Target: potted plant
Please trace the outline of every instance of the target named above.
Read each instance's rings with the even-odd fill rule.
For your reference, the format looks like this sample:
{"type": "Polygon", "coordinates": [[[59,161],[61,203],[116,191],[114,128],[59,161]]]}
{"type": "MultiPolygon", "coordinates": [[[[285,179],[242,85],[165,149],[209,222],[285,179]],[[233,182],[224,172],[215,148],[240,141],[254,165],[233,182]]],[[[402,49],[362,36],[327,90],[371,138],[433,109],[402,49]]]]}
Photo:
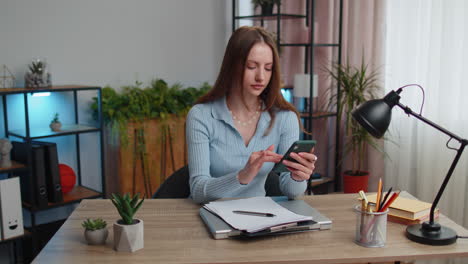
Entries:
{"type": "Polygon", "coordinates": [[[367,191],[369,172],[363,170],[363,164],[366,152],[366,144],[384,153],[372,136],[352,118],[351,112],[362,103],[368,100],[375,98],[379,88],[377,76],[377,71],[370,71],[363,58],[360,66],[352,66],[348,63],[342,65],[336,64],[330,69],[326,70],[331,77],[340,87],[339,92],[331,96],[331,100],[337,109],[337,116],[338,120],[343,120],[345,132],[345,142],[342,160],[350,154],[351,160],[351,168],[347,169],[343,172],[344,193],[354,193],[360,190],[367,191]]]}
{"type": "Polygon", "coordinates": [[[114,171],[114,173],[106,173],[106,177],[116,179],[119,184],[107,189],[109,195],[113,193],[128,193],[132,194],[140,193],[150,198],[165,179],[179,168],[186,165],[185,120],[186,115],[199,97],[203,95],[212,87],[207,82],[195,87],[184,87],[177,83],[170,85],[161,79],[155,79],[147,85],[137,81],[134,85],[125,86],[120,89],[106,87],[102,89],[102,108],[99,100],[95,97],[91,108],[94,118],[98,122],[98,110],[102,110],[102,117],[104,124],[105,152],[106,160],[118,165],[110,169],[105,172],[114,171]],[[150,151],[150,150],[159,149],[164,151],[150,151]],[[123,159],[127,162],[117,162],[123,159]]]}
{"type": "Polygon", "coordinates": [[[59,114],[57,113],[55,113],[54,117],[51,122],[49,126],[50,127],[52,131],[57,132],[61,130],[62,125],[60,121],[59,120],[59,114]]]}
{"type": "Polygon", "coordinates": [[[25,86],[27,87],[34,88],[47,87],[51,86],[51,76],[49,72],[47,72],[47,65],[45,61],[46,60],[36,59],[28,66],[29,70],[30,71],[25,74],[25,86]]]}
{"type": "Polygon", "coordinates": [[[107,225],[106,221],[100,218],[96,218],[98,219],[88,219],[84,221],[83,221],[82,225],[85,229],[84,234],[86,240],[89,245],[96,245],[105,244],[106,240],[108,236],[108,231],[106,227],[107,225]]]}
{"type": "Polygon", "coordinates": [[[281,4],[281,0],[252,0],[252,4],[254,4],[254,8],[256,8],[259,6],[261,6],[261,14],[264,15],[272,15],[273,13],[273,8],[275,4],[278,6],[281,4]]]}
{"type": "Polygon", "coordinates": [[[117,251],[134,252],[144,247],[144,235],[143,220],[132,218],[141,206],[144,200],[144,198],[140,200],[138,192],[132,197],[127,193],[124,195],[116,194],[112,194],[112,198],[111,200],[122,218],[116,221],[113,226],[114,242],[114,249],[117,251]]]}

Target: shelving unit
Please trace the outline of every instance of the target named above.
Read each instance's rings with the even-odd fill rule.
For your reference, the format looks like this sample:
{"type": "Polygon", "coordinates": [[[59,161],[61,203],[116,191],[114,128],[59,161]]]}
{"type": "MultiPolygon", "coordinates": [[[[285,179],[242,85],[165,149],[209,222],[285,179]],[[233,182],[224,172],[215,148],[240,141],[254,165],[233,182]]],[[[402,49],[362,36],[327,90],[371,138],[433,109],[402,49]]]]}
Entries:
{"type": "MultiPolygon", "coordinates": [[[[338,11],[338,39],[336,43],[319,43],[315,41],[314,26],[309,25],[311,21],[314,25],[316,10],[316,0],[306,0],[305,14],[298,14],[282,13],[282,9],[281,5],[276,5],[276,13],[269,15],[237,15],[237,3],[243,0],[232,0],[232,31],[235,31],[239,20],[247,19],[260,22],[260,26],[264,27],[265,21],[276,21],[276,35],[281,37],[282,25],[282,21],[291,19],[304,20],[310,36],[308,42],[297,43],[281,42],[281,38],[277,38],[277,46],[279,50],[282,47],[292,47],[303,48],[305,52],[303,73],[311,74],[310,83],[310,97],[308,106],[306,110],[301,112],[301,118],[304,122],[305,130],[314,132],[313,125],[314,120],[329,118],[334,118],[335,139],[332,148],[334,152],[334,168],[330,169],[327,167],[324,171],[328,172],[332,170],[334,175],[322,172],[323,177],[321,181],[309,181],[307,190],[308,194],[320,188],[322,192],[328,192],[328,190],[336,190],[337,186],[336,175],[339,174],[338,154],[339,138],[339,124],[336,111],[331,112],[322,110],[314,110],[314,103],[312,99],[314,96],[314,89],[313,72],[315,61],[315,48],[332,48],[337,54],[336,63],[341,64],[342,28],[342,14],[343,0],[334,0],[339,4],[338,11]]],[[[304,139],[310,139],[313,137],[304,133],[304,139]]],[[[292,0],[281,0],[282,4],[292,0]]],[[[285,89],[294,89],[294,87],[282,87],[285,89]]],[[[336,86],[336,94],[341,87],[336,86]]]]}
{"type": "MultiPolygon", "coordinates": [[[[0,89],[0,94],[3,104],[3,123],[6,137],[22,140],[31,146],[33,140],[63,136],[67,136],[74,137],[74,141],[76,150],[76,169],[77,183],[71,191],[63,195],[63,201],[58,203],[48,203],[46,208],[37,208],[33,205],[23,202],[23,208],[29,212],[31,217],[31,224],[30,231],[33,237],[33,247],[35,247],[34,239],[34,235],[37,224],[35,214],[42,211],[67,205],[78,203],[83,199],[88,199],[104,197],[105,191],[104,155],[103,128],[101,109],[101,88],[92,86],[56,86],[40,89],[16,88],[0,89]],[[37,93],[48,92],[52,93],[61,92],[72,94],[73,102],[69,107],[73,107],[74,119],[74,124],[63,125],[60,132],[54,132],[46,125],[43,127],[31,127],[30,122],[30,116],[31,110],[29,106],[29,94],[37,93]],[[99,133],[100,154],[98,153],[100,160],[100,170],[95,176],[99,177],[103,188],[100,192],[82,184],[82,168],[80,138],[81,135],[86,133],[99,133]],[[78,93],[81,91],[89,91],[91,90],[96,91],[98,103],[98,119],[97,126],[79,123],[78,100],[78,93]],[[24,102],[24,116],[25,122],[24,129],[9,130],[9,117],[18,117],[8,112],[8,95],[21,95],[24,102]]],[[[22,164],[16,161],[12,161],[12,166],[8,168],[0,168],[0,173],[4,173],[11,176],[21,172],[23,176],[33,173],[30,164],[22,164]]],[[[33,249],[33,255],[35,255],[35,249],[33,249]]],[[[60,155],[58,158],[60,164],[60,155]]],[[[59,144],[56,148],[60,148],[59,144]]]]}

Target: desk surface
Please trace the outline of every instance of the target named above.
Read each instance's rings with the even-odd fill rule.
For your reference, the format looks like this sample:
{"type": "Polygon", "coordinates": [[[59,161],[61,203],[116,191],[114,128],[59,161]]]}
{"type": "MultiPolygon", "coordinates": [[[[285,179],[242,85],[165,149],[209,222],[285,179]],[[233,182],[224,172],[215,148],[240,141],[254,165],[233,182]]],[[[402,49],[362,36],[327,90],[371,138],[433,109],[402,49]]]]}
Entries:
{"type": "MultiPolygon", "coordinates": [[[[428,246],[409,241],[404,234],[406,226],[389,222],[387,229],[387,245],[383,248],[364,248],[354,243],[356,217],[352,207],[357,203],[355,194],[333,194],[303,197],[305,201],[333,220],[333,226],[331,230],[300,233],[251,239],[237,239],[215,240],[211,238],[198,214],[199,205],[185,199],[147,199],[137,214],[144,222],[144,248],[134,253],[117,252],[113,250],[112,224],[118,217],[116,210],[109,200],[83,200],[77,208],[35,259],[35,263],[131,263],[135,262],[162,263],[354,263],[458,257],[468,257],[468,239],[460,239],[454,244],[446,246],[428,246]],[[86,244],[81,225],[83,219],[101,217],[108,222],[109,234],[106,245],[90,246],[86,244]]],[[[468,231],[441,214],[440,223],[451,227],[457,231],[458,235],[468,235],[468,231]]]]}

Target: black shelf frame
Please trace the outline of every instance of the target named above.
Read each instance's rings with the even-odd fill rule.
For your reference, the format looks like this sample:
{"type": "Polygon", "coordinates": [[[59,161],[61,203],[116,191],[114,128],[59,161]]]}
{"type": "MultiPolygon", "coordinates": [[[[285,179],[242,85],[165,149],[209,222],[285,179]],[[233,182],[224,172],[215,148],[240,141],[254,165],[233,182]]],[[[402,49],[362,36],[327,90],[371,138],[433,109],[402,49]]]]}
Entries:
{"type": "Polygon", "coordinates": [[[280,19],[292,19],[303,18],[301,19],[307,18],[307,15],[294,14],[280,13],[278,10],[278,13],[269,15],[259,15],[239,16],[234,16],[234,19],[239,20],[243,19],[247,19],[252,20],[252,19],[267,20],[274,20],[280,17],[280,19]]]}
{"type": "Polygon", "coordinates": [[[23,203],[23,208],[27,209],[31,212],[38,212],[55,208],[63,207],[64,206],[78,203],[82,201],[84,199],[91,199],[102,198],[103,194],[99,191],[88,187],[80,186],[82,188],[95,192],[96,194],[83,197],[58,203],[49,203],[47,207],[48,208],[36,208],[33,206],[26,203],[23,203]]]}
{"type": "MultiPolygon", "coordinates": [[[[314,82],[313,84],[314,54],[314,48],[319,47],[327,47],[337,49],[337,63],[341,66],[342,46],[343,0],[335,0],[339,3],[338,32],[338,43],[315,43],[315,27],[309,25],[309,21],[314,20],[316,9],[316,0],[306,0],[306,10],[305,14],[289,14],[281,13],[281,5],[277,5],[277,13],[269,15],[258,15],[240,16],[236,15],[236,2],[240,0],[232,0],[232,32],[236,30],[237,25],[236,21],[243,19],[248,19],[256,21],[260,21],[262,28],[264,25],[264,21],[272,21],[276,20],[276,32],[277,36],[281,36],[281,21],[284,19],[305,19],[306,26],[310,28],[310,43],[281,43],[279,38],[277,38],[277,47],[299,47],[305,49],[304,73],[311,73],[310,84],[310,98],[313,98],[314,82]]],[[[313,131],[313,120],[324,118],[337,117],[338,108],[336,112],[317,113],[313,111],[314,107],[313,100],[309,100],[308,111],[300,113],[301,117],[304,121],[304,126],[307,131],[313,131]]],[[[340,121],[335,119],[335,165],[333,177],[328,175],[323,177],[333,178],[334,191],[340,190],[340,182],[338,178],[341,169],[338,161],[340,156],[339,148],[340,136],[340,121]]],[[[307,193],[311,195],[311,187],[312,185],[309,179],[307,193]]],[[[311,135],[304,134],[304,139],[312,139],[311,135]]],[[[338,97],[341,88],[338,84],[336,89],[338,97]]],[[[293,89],[293,87],[287,87],[287,89],[293,89]]]]}
{"type": "MultiPolygon", "coordinates": [[[[38,212],[73,204],[79,203],[82,199],[87,199],[104,198],[106,191],[105,174],[103,122],[102,113],[102,92],[101,87],[93,86],[83,86],[71,85],[69,86],[56,86],[37,89],[21,88],[0,89],[0,96],[2,97],[3,111],[4,132],[6,137],[12,136],[21,139],[30,145],[33,140],[63,136],[75,136],[77,171],[77,185],[73,188],[78,188],[81,190],[89,190],[87,195],[75,196],[73,198],[60,203],[49,203],[47,207],[43,208],[38,208],[34,206],[23,203],[23,208],[29,212],[31,219],[31,226],[29,228],[33,237],[33,253],[37,253],[36,242],[34,242],[34,233],[37,226],[35,214],[38,212]],[[73,94],[73,98],[74,124],[63,126],[61,132],[53,132],[48,128],[41,128],[44,132],[39,135],[32,135],[32,130],[36,129],[30,127],[29,106],[28,94],[47,92],[53,93],[60,92],[73,94]],[[99,133],[100,153],[100,172],[102,191],[93,190],[92,188],[82,185],[81,157],[80,148],[80,135],[87,133],[99,133]],[[78,91],[91,91],[96,91],[96,96],[98,104],[98,126],[85,125],[79,124],[78,101],[78,91]],[[15,130],[10,130],[8,123],[8,95],[19,95],[23,94],[25,125],[25,129],[15,130]]],[[[6,168],[0,169],[0,173],[6,173],[10,176],[15,172],[26,171],[32,173],[28,164],[20,164],[24,165],[17,168],[6,168]]]]}

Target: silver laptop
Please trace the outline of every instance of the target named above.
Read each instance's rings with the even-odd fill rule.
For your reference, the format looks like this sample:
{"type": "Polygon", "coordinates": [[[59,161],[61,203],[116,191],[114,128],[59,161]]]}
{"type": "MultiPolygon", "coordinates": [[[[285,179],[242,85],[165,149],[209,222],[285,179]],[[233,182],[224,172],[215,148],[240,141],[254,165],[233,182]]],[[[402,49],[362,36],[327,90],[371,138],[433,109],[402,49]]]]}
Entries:
{"type": "Polygon", "coordinates": [[[317,210],[308,205],[307,203],[302,200],[284,200],[280,201],[277,201],[277,203],[289,210],[297,214],[314,217],[312,221],[304,221],[292,224],[283,225],[252,233],[244,232],[233,228],[217,216],[202,207],[199,212],[201,217],[214,239],[222,239],[239,236],[245,236],[249,237],[278,234],[283,234],[317,230],[326,230],[332,228],[332,221],[323,215],[317,210]]]}

